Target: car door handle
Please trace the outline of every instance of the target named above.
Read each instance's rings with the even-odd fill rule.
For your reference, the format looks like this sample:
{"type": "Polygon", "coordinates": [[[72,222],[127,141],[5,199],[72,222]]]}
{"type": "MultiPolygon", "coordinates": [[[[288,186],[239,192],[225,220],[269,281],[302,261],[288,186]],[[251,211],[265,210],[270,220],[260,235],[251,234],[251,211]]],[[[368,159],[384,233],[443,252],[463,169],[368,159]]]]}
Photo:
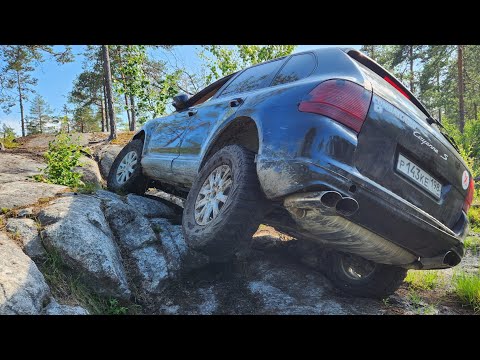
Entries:
{"type": "Polygon", "coordinates": [[[243,102],[243,99],[240,98],[236,98],[230,101],[230,107],[236,107],[240,106],[243,102]]]}
{"type": "Polygon", "coordinates": [[[199,110],[195,109],[189,109],[187,113],[189,117],[194,116],[197,112],[199,110]]]}

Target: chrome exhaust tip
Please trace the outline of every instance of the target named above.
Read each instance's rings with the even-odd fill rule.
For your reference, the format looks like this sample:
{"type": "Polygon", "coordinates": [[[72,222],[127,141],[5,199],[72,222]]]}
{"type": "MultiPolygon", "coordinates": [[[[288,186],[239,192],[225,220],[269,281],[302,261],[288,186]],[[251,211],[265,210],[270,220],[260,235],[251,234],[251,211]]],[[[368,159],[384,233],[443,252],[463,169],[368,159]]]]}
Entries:
{"type": "Polygon", "coordinates": [[[336,207],[337,203],[343,199],[341,198],[343,198],[341,194],[335,191],[323,191],[325,192],[321,192],[319,197],[322,204],[327,207],[332,208],[336,207]]]}
{"type": "Polygon", "coordinates": [[[448,251],[444,256],[443,260],[443,264],[447,265],[452,267],[458,265],[461,261],[461,259],[459,255],[453,251],[448,251]]]}
{"type": "Polygon", "coordinates": [[[341,215],[346,216],[350,216],[354,214],[359,208],[359,206],[358,202],[354,199],[349,197],[345,197],[338,201],[335,207],[337,212],[341,215]]]}

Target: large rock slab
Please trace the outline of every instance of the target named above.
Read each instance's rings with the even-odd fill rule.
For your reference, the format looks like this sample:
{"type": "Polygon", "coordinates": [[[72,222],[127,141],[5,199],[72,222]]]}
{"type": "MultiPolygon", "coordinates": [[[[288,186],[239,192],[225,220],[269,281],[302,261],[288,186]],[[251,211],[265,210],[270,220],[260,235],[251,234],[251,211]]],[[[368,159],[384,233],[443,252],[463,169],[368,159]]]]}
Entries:
{"type": "Polygon", "coordinates": [[[26,181],[32,176],[40,173],[40,168],[44,168],[45,164],[40,161],[24,155],[20,155],[2,152],[0,155],[0,184],[9,182],[20,181],[26,181]]]}
{"type": "Polygon", "coordinates": [[[89,312],[85,309],[83,307],[77,306],[62,305],[57,302],[56,300],[52,300],[48,306],[44,309],[43,314],[48,315],[89,315],[89,312]]]}
{"type": "Polygon", "coordinates": [[[54,201],[39,213],[39,219],[45,227],[42,233],[44,244],[49,248],[58,252],[65,263],[79,274],[88,285],[99,294],[127,298],[131,295],[128,285],[119,250],[113,239],[113,235],[109,227],[101,208],[101,201],[91,196],[79,195],[60,198],[54,201]]]}
{"type": "Polygon", "coordinates": [[[103,202],[108,202],[112,201],[117,202],[123,202],[122,198],[118,195],[112,192],[104,190],[97,190],[94,196],[101,200],[105,201],[103,202]]]}
{"type": "Polygon", "coordinates": [[[259,259],[249,264],[251,277],[248,282],[248,288],[253,296],[259,300],[261,305],[257,312],[261,314],[281,314],[288,315],[311,314],[381,314],[381,307],[378,302],[368,299],[345,297],[333,288],[328,279],[321,274],[292,263],[288,263],[259,259]]]}
{"type": "Polygon", "coordinates": [[[176,216],[174,212],[170,207],[159,201],[145,197],[140,196],[133,194],[128,194],[126,197],[126,202],[144,216],[150,218],[164,217],[169,218],[176,216]]]}
{"type": "Polygon", "coordinates": [[[53,197],[59,193],[64,192],[69,189],[64,186],[44,183],[29,181],[14,181],[16,182],[0,183],[0,208],[15,209],[13,208],[23,207],[35,204],[41,199],[53,197]]]}
{"type": "Polygon", "coordinates": [[[150,225],[149,221],[132,207],[120,201],[107,201],[105,205],[105,214],[114,233],[119,242],[130,250],[135,250],[158,241],[157,237],[150,225]]]}
{"type": "Polygon", "coordinates": [[[96,153],[96,157],[97,157],[101,174],[105,179],[107,178],[111,167],[116,157],[123,147],[118,145],[108,145],[99,149],[96,153]]]}
{"type": "Polygon", "coordinates": [[[44,305],[48,300],[50,291],[43,276],[33,261],[28,256],[24,254],[20,248],[3,233],[0,233],[0,315],[15,314],[40,314],[44,305]]]}
{"type": "Polygon", "coordinates": [[[169,276],[167,263],[162,253],[154,246],[149,246],[132,252],[131,254],[136,263],[138,269],[138,273],[140,277],[143,290],[152,294],[159,294],[163,292],[168,282],[169,276]]]}
{"type": "Polygon", "coordinates": [[[166,219],[160,218],[150,219],[153,230],[158,234],[167,262],[170,274],[174,277],[180,272],[186,272],[203,267],[209,262],[209,258],[202,254],[188,248],[184,238],[181,226],[172,224],[166,219]]]}
{"type": "Polygon", "coordinates": [[[98,166],[98,163],[94,160],[85,156],[81,156],[79,161],[82,166],[76,167],[74,171],[83,175],[81,179],[84,183],[88,183],[98,185],[96,186],[101,186],[103,180],[98,166]]]}
{"type": "Polygon", "coordinates": [[[7,223],[6,230],[10,232],[22,242],[24,252],[29,256],[34,258],[41,257],[45,255],[45,250],[42,244],[38,231],[37,225],[34,220],[27,218],[8,218],[7,223]]]}

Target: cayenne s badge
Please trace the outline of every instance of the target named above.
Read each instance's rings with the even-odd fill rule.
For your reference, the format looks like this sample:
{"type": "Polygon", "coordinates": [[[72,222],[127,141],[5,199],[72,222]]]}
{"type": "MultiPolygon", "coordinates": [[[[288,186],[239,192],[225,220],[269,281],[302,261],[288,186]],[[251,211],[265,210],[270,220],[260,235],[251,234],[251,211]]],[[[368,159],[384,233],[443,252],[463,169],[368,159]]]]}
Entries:
{"type": "MultiPolygon", "coordinates": [[[[418,131],[414,131],[413,134],[414,136],[420,140],[421,144],[426,146],[436,153],[437,155],[438,153],[438,149],[426,140],[418,131]]],[[[444,153],[444,154],[440,156],[443,160],[447,161],[448,159],[448,155],[444,153]]]]}

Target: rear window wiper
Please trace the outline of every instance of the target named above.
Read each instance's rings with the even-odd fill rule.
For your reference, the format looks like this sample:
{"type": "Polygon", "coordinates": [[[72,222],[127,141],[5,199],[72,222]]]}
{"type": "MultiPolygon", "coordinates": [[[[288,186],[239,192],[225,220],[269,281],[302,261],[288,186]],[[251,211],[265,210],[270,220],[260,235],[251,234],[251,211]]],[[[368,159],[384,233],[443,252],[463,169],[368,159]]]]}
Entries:
{"type": "Polygon", "coordinates": [[[438,126],[440,132],[458,152],[460,152],[458,146],[452,136],[451,136],[446,132],[446,128],[442,125],[440,121],[430,116],[427,119],[427,121],[430,125],[435,124],[438,126]],[[443,132],[442,130],[443,128],[443,132]]]}

